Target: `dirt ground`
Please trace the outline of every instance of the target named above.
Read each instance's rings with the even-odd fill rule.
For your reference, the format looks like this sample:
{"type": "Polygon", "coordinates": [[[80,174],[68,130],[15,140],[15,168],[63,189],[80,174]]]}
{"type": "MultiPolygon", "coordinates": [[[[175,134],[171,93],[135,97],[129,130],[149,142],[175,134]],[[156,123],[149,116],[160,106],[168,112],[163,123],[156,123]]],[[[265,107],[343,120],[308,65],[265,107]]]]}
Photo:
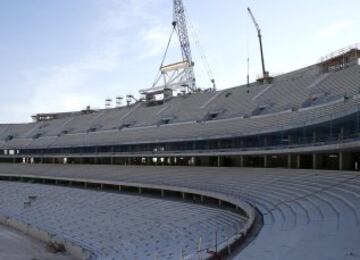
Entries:
{"type": "Polygon", "coordinates": [[[0,260],[64,260],[71,260],[75,259],[65,254],[54,254],[48,251],[47,252],[46,244],[41,242],[26,235],[14,229],[1,225],[0,226],[0,260]]]}

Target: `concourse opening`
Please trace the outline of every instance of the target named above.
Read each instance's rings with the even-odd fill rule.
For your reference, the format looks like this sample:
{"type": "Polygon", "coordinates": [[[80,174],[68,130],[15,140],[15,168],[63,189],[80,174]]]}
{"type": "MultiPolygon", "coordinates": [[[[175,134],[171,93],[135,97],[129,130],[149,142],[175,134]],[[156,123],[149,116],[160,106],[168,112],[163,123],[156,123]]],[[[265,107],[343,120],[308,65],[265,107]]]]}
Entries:
{"type": "Polygon", "coordinates": [[[338,170],[339,168],[339,153],[332,153],[330,154],[324,154],[320,156],[320,169],[338,170]]]}
{"type": "Polygon", "coordinates": [[[299,162],[299,167],[297,168],[306,169],[312,169],[313,167],[313,158],[312,154],[300,154],[298,158],[299,162]]]}
{"type": "Polygon", "coordinates": [[[244,156],[244,167],[264,167],[264,156],[244,156]]]}
{"type": "Polygon", "coordinates": [[[266,167],[275,168],[284,168],[288,166],[288,156],[286,155],[269,155],[268,158],[268,166],[266,167]]]}

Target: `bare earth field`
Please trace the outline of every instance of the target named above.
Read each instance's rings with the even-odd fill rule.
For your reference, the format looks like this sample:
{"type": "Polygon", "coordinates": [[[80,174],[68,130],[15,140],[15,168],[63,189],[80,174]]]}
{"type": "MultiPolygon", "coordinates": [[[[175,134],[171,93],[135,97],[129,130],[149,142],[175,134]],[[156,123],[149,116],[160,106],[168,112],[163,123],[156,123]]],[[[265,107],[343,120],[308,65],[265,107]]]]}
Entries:
{"type": "Polygon", "coordinates": [[[48,259],[55,260],[67,260],[74,259],[69,256],[62,254],[54,254],[48,251],[46,247],[46,244],[32,238],[18,231],[8,227],[0,225],[0,259],[13,260],[44,260],[48,259]]]}

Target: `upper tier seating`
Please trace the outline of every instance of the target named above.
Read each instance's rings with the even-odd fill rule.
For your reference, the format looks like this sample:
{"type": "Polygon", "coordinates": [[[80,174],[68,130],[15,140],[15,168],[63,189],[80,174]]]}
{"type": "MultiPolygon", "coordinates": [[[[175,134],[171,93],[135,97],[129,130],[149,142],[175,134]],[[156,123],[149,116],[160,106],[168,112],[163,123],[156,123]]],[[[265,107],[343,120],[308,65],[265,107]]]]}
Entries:
{"type": "Polygon", "coordinates": [[[353,111],[358,106],[359,100],[360,65],[354,65],[342,70],[321,74],[319,67],[315,65],[276,77],[271,84],[252,83],[250,87],[242,86],[229,89],[188,94],[181,96],[175,97],[160,105],[150,106],[140,102],[125,107],[101,110],[90,113],[70,116],[66,118],[47,121],[12,125],[0,124],[0,148],[33,148],[116,143],[147,141],[215,136],[228,136],[250,134],[257,132],[278,131],[287,128],[293,128],[316,121],[325,121],[353,111]]]}

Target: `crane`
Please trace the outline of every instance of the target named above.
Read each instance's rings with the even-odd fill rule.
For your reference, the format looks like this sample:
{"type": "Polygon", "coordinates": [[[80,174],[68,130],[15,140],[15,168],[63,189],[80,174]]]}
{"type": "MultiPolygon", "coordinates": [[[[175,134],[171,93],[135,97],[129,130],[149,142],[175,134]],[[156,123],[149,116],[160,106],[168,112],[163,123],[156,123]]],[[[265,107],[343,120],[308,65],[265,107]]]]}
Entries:
{"type": "Polygon", "coordinates": [[[187,23],[186,24],[185,9],[182,0],[173,0],[173,12],[172,31],[162,59],[158,74],[151,88],[140,90],[140,94],[145,95],[145,100],[152,102],[158,98],[163,100],[168,98],[179,91],[183,93],[197,91],[194,70],[194,63],[192,59],[187,23]],[[172,39],[175,33],[179,41],[182,56],[180,61],[169,64],[164,64],[172,39]]]}
{"type": "Polygon", "coordinates": [[[263,52],[262,39],[261,31],[260,27],[255,18],[253,14],[252,13],[251,9],[248,7],[247,9],[251,17],[256,29],[258,33],[259,42],[260,46],[261,60],[262,64],[262,68],[263,78],[264,80],[268,78],[269,77],[269,73],[266,71],[265,66],[264,56],[263,52]]]}
{"type": "Polygon", "coordinates": [[[196,86],[195,83],[195,78],[193,68],[194,63],[192,57],[188,32],[187,23],[186,25],[185,9],[182,0],[174,0],[173,3],[173,24],[172,22],[173,27],[177,29],[176,31],[178,35],[179,40],[182,53],[183,61],[186,61],[191,65],[185,70],[186,78],[190,83],[189,89],[194,90],[196,86]]]}

